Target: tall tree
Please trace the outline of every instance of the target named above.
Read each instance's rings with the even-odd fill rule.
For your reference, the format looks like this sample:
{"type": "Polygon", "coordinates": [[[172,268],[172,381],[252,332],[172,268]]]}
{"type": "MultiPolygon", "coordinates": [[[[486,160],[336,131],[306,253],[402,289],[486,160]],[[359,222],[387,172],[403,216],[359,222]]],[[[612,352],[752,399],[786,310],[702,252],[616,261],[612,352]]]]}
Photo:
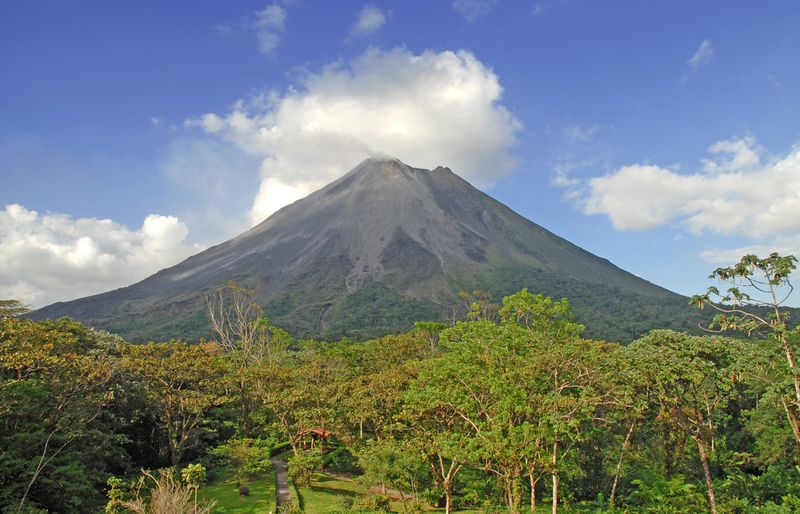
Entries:
{"type": "Polygon", "coordinates": [[[714,448],[719,414],[725,407],[735,388],[735,359],[736,343],[717,337],[701,337],[665,330],[657,330],[631,344],[628,354],[645,377],[655,385],[655,391],[660,407],[659,417],[665,422],[674,424],[696,443],[706,485],[710,511],[717,514],[717,499],[710,466],[710,454],[714,448]]]}
{"type": "Polygon", "coordinates": [[[16,510],[22,510],[28,500],[45,507],[73,509],[90,508],[87,504],[93,494],[91,484],[98,479],[100,463],[88,456],[91,441],[99,447],[107,436],[96,421],[113,397],[115,366],[113,359],[96,344],[96,333],[71,320],[63,319],[56,322],[38,322],[10,317],[0,320],[0,438],[0,509],[12,511],[10,498],[16,496],[16,510]]]}
{"type": "Polygon", "coordinates": [[[435,484],[443,490],[446,514],[451,514],[453,506],[454,480],[469,458],[467,439],[472,431],[463,418],[447,406],[431,402],[428,396],[428,384],[423,381],[417,381],[412,383],[406,395],[406,402],[403,414],[403,418],[410,428],[408,438],[416,444],[429,465],[435,484]]]}
{"type": "Polygon", "coordinates": [[[212,344],[190,345],[177,341],[166,343],[151,344],[127,347],[124,357],[125,366],[142,379],[147,398],[167,435],[171,463],[176,466],[182,462],[185,452],[197,446],[203,430],[203,424],[210,410],[226,403],[229,399],[224,388],[225,366],[217,346],[212,344]]]}
{"type": "Polygon", "coordinates": [[[603,350],[599,345],[578,338],[583,327],[572,321],[568,303],[522,291],[504,299],[503,308],[499,310],[500,324],[484,319],[460,323],[442,332],[441,337],[446,351],[423,370],[411,387],[419,396],[429,398],[430,407],[460,418],[470,436],[463,441],[464,459],[495,474],[502,483],[505,500],[511,512],[521,512],[523,491],[522,478],[527,473],[534,488],[540,474],[537,470],[548,469],[553,478],[553,511],[558,509],[559,470],[565,456],[579,439],[595,408],[602,399],[597,386],[601,376],[597,362],[603,350]]]}
{"type": "Polygon", "coordinates": [[[783,256],[773,252],[766,258],[759,258],[754,255],[745,255],[735,266],[718,268],[709,276],[731,285],[723,294],[716,286],[709,287],[705,294],[692,296],[691,303],[700,308],[707,306],[718,312],[708,329],[720,332],[732,330],[765,336],[782,351],[788,368],[786,388],[779,395],[796,443],[800,449],[800,370],[795,358],[796,344],[791,337],[800,334],[800,324],[790,325],[789,312],[784,307],[794,290],[789,277],[796,268],[797,259],[793,256],[783,256]]]}
{"type": "Polygon", "coordinates": [[[540,294],[535,295],[525,289],[504,298],[500,312],[501,324],[522,327],[535,348],[527,360],[529,380],[536,385],[537,400],[542,410],[538,414],[536,444],[529,447],[526,461],[531,491],[531,510],[535,512],[535,486],[541,474],[536,470],[537,459],[547,454],[549,458],[545,468],[550,471],[552,482],[552,513],[557,512],[559,497],[559,474],[563,460],[585,436],[589,425],[598,421],[595,416],[598,406],[609,401],[605,385],[602,361],[618,347],[579,338],[584,327],[574,321],[571,307],[566,299],[555,301],[540,294]]]}
{"type": "Polygon", "coordinates": [[[218,343],[225,351],[232,366],[232,372],[228,376],[234,391],[235,403],[239,411],[238,422],[243,436],[250,437],[255,435],[255,422],[252,416],[260,407],[257,391],[261,388],[260,379],[270,375],[270,371],[284,356],[291,339],[285,331],[272,325],[263,315],[263,308],[255,301],[253,292],[234,283],[230,282],[207,297],[208,316],[211,329],[218,343]]]}

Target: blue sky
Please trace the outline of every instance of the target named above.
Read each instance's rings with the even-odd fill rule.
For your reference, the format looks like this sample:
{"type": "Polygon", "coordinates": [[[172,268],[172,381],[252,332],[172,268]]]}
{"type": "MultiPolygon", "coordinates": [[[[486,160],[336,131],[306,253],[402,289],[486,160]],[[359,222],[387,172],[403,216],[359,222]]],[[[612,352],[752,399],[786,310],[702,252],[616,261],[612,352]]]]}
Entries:
{"type": "Polygon", "coordinates": [[[636,2],[459,0],[414,2],[294,1],[72,2],[32,0],[0,4],[0,297],[15,297],[36,306],[126,285],[241,231],[276,208],[338,176],[370,154],[391,155],[419,168],[446,165],[532,221],[648,280],[686,295],[706,288],[708,272],[747,251],[800,253],[800,3],[787,1],[636,2]]]}

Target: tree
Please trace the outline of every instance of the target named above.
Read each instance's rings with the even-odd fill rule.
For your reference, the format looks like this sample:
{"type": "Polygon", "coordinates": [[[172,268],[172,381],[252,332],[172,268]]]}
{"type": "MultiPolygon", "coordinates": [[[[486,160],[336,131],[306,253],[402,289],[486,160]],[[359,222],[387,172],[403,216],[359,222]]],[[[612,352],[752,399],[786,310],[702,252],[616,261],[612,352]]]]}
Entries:
{"type": "Polygon", "coordinates": [[[199,486],[206,482],[206,468],[201,464],[190,464],[181,471],[181,477],[184,482],[194,494],[194,513],[196,514],[198,510],[198,506],[197,497],[199,486]]]}
{"type": "Polygon", "coordinates": [[[616,346],[585,340],[580,337],[584,327],[574,321],[571,307],[565,298],[555,301],[540,294],[535,295],[524,289],[504,298],[500,312],[501,324],[522,327],[534,348],[527,360],[529,382],[535,385],[535,397],[540,406],[536,419],[537,432],[535,444],[528,447],[524,457],[531,490],[531,510],[535,511],[535,487],[541,475],[542,460],[549,452],[549,462],[543,462],[552,476],[552,513],[558,512],[559,478],[563,460],[582,439],[590,426],[598,421],[596,414],[597,407],[607,401],[602,363],[607,354],[612,353],[616,346]]]}
{"type": "Polygon", "coordinates": [[[429,344],[430,351],[435,351],[438,345],[440,332],[448,326],[444,323],[438,322],[416,322],[415,327],[416,331],[423,335],[429,344]]]}
{"type": "Polygon", "coordinates": [[[214,449],[212,453],[223,457],[234,471],[234,475],[238,484],[242,481],[249,475],[255,475],[271,469],[272,465],[270,461],[270,450],[272,442],[259,439],[241,438],[234,438],[230,440],[214,449]]]}
{"type": "Polygon", "coordinates": [[[75,447],[78,440],[84,440],[87,446],[92,439],[99,447],[104,445],[99,441],[108,438],[96,421],[113,398],[116,365],[109,355],[96,345],[96,333],[66,318],[55,322],[39,322],[9,317],[0,319],[0,435],[0,485],[8,485],[8,490],[0,491],[0,507],[10,509],[9,496],[18,495],[17,509],[21,512],[29,498],[35,497],[35,503],[56,507],[84,508],[94,493],[87,486],[102,478],[95,476],[99,463],[87,457],[85,450],[75,447]],[[70,473],[57,484],[48,475],[48,470],[70,473]],[[14,480],[6,484],[6,477],[14,480]]]}
{"type": "Polygon", "coordinates": [[[453,507],[453,492],[454,480],[470,457],[466,449],[465,440],[470,432],[470,428],[460,416],[446,406],[430,401],[426,382],[419,380],[412,383],[406,394],[406,401],[403,416],[410,428],[408,436],[409,440],[419,448],[419,452],[423,455],[429,466],[436,486],[441,487],[444,497],[446,514],[450,514],[453,507]]]}
{"type": "Polygon", "coordinates": [[[28,307],[17,300],[9,299],[0,299],[0,318],[16,317],[31,311],[28,307]]]}
{"type": "MultiPolygon", "coordinates": [[[[496,475],[502,483],[506,503],[511,512],[521,512],[524,474],[528,474],[532,486],[531,503],[535,509],[535,487],[542,470],[548,470],[553,478],[553,510],[557,511],[559,475],[563,460],[580,438],[596,407],[603,399],[597,388],[601,377],[598,362],[605,348],[601,345],[580,339],[579,335],[583,327],[572,320],[567,300],[556,301],[524,290],[503,300],[503,308],[499,310],[500,324],[480,318],[481,308],[475,311],[475,321],[463,322],[443,331],[441,335],[445,352],[423,369],[410,389],[421,398],[428,398],[430,409],[458,417],[466,428],[460,451],[466,461],[496,475]]],[[[488,310],[491,319],[496,315],[488,310]]]]}
{"type": "Polygon", "coordinates": [[[288,458],[288,474],[296,484],[302,487],[310,487],[314,473],[318,471],[322,466],[323,462],[322,455],[315,453],[298,453],[288,458]]]}
{"type": "Polygon", "coordinates": [[[230,282],[207,297],[208,314],[210,326],[219,344],[226,352],[234,368],[230,378],[235,391],[236,403],[239,409],[239,421],[242,435],[249,437],[254,435],[255,425],[253,414],[260,407],[256,392],[260,387],[260,380],[269,376],[272,370],[284,356],[291,339],[285,331],[272,325],[263,315],[263,309],[255,302],[253,292],[238,285],[234,282],[230,282]]]}
{"type": "Polygon", "coordinates": [[[446,352],[423,369],[411,388],[415,396],[428,398],[431,409],[453,414],[467,426],[462,449],[466,461],[495,475],[502,483],[505,501],[511,512],[520,512],[521,506],[520,480],[523,472],[522,454],[536,439],[535,426],[528,422],[538,404],[528,390],[529,382],[524,361],[530,349],[520,337],[520,331],[508,326],[501,326],[489,321],[461,322],[442,334],[446,352]]]}
{"type": "Polygon", "coordinates": [[[425,475],[425,469],[422,455],[412,441],[392,438],[385,438],[381,440],[370,440],[360,447],[356,453],[360,467],[364,470],[364,474],[359,478],[369,488],[376,486],[381,488],[382,495],[387,493],[387,488],[395,490],[400,494],[401,500],[404,504],[409,499],[405,493],[410,492],[412,497],[417,498],[425,475]]]}
{"type": "Polygon", "coordinates": [[[699,337],[666,330],[657,330],[632,343],[628,355],[645,377],[655,385],[655,394],[660,405],[659,417],[666,423],[673,423],[696,442],[706,484],[710,509],[713,514],[717,514],[717,499],[710,468],[710,452],[714,450],[718,413],[723,410],[735,389],[735,342],[717,337],[699,337]]]}
{"type": "Polygon", "coordinates": [[[127,347],[124,357],[125,366],[140,378],[150,405],[166,432],[171,462],[175,466],[181,463],[186,451],[198,445],[206,416],[212,408],[218,407],[230,401],[224,388],[225,363],[221,360],[217,345],[190,345],[177,341],[167,343],[151,344],[127,347]]]}
{"type": "Polygon", "coordinates": [[[779,394],[796,443],[800,448],[800,371],[795,360],[795,350],[791,337],[800,333],[800,325],[789,326],[789,312],[783,307],[794,291],[789,277],[796,268],[797,259],[793,256],[782,256],[774,252],[766,258],[759,258],[754,255],[745,255],[735,266],[718,268],[709,276],[731,285],[723,294],[714,286],[708,288],[706,294],[693,296],[690,302],[701,309],[707,305],[717,312],[707,330],[721,332],[732,330],[765,336],[782,350],[788,367],[788,389],[794,392],[779,394]]]}

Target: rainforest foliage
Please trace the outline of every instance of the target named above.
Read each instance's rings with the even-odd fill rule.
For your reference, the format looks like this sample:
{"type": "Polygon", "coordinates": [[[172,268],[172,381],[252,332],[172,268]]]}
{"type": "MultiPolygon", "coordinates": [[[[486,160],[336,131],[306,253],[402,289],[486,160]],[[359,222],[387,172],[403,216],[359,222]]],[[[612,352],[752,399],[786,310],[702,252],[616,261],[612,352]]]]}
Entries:
{"type": "MultiPolygon", "coordinates": [[[[412,331],[362,342],[295,340],[267,321],[247,291],[231,283],[209,299],[210,340],[195,345],[176,341],[135,345],[67,319],[38,322],[22,318],[12,311],[0,316],[0,512],[142,512],[162,494],[179,493],[189,512],[205,473],[224,468],[239,480],[270,468],[269,458],[281,452],[297,485],[309,483],[315,471],[352,475],[377,494],[354,503],[352,509],[377,510],[389,504],[380,493],[398,491],[408,509],[541,511],[606,512],[797,512],[800,507],[800,385],[794,355],[798,347],[798,330],[780,306],[795,260],[776,256],[761,260],[749,257],[736,266],[715,271],[716,278],[735,283],[727,293],[713,289],[693,299],[694,304],[720,310],[710,329],[724,333],[701,336],[658,329],[626,346],[586,338],[584,327],[574,321],[570,303],[522,290],[493,305],[482,292],[461,295],[464,308],[450,323],[418,323],[412,331]]],[[[201,501],[197,512],[214,506],[201,501]]]]}

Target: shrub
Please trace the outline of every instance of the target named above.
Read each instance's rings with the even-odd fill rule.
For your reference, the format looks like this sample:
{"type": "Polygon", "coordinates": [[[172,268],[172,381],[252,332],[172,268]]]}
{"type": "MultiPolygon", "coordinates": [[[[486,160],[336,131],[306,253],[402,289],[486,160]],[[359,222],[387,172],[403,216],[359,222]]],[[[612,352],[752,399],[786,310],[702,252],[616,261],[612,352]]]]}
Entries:
{"type": "Polygon", "coordinates": [[[216,500],[199,502],[195,507],[192,490],[176,478],[176,472],[174,468],[161,469],[155,474],[144,470],[137,483],[131,500],[124,503],[123,507],[136,514],[165,514],[186,513],[209,514],[216,504],[216,500]]]}
{"type": "Polygon", "coordinates": [[[358,462],[355,456],[344,446],[339,446],[325,456],[325,463],[326,467],[334,471],[351,474],[356,474],[361,471],[358,466],[358,462]]]}
{"type": "Polygon", "coordinates": [[[290,478],[300,487],[310,487],[313,474],[321,468],[322,464],[322,457],[318,454],[299,454],[288,459],[288,473],[290,478]]]}
{"type": "Polygon", "coordinates": [[[359,497],[353,504],[353,509],[358,511],[381,512],[389,512],[390,506],[390,500],[388,497],[376,494],[367,494],[359,497]]]}
{"type": "Polygon", "coordinates": [[[278,514],[301,514],[302,512],[299,506],[295,504],[293,500],[289,500],[289,501],[280,505],[278,509],[278,514]]]}

